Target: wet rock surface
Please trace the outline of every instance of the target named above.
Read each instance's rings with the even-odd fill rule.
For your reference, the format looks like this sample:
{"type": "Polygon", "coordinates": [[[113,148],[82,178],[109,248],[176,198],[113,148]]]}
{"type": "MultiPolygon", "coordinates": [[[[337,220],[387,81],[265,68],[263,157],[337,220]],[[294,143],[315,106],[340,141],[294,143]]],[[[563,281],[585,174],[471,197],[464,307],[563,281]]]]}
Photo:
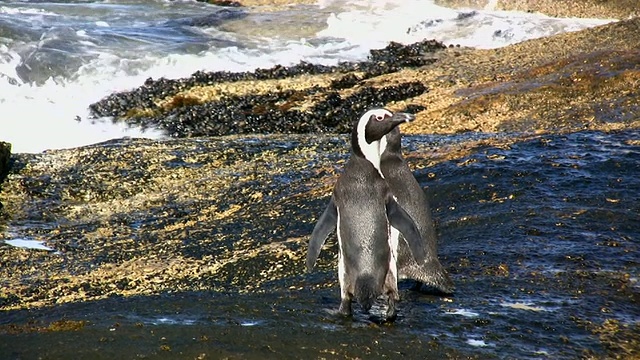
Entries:
{"type": "MultiPolygon", "coordinates": [[[[11,144],[4,142],[0,142],[0,188],[1,190],[1,185],[5,178],[9,170],[10,165],[11,149],[11,144]]],[[[2,208],[2,202],[0,202],[0,211],[2,208]]]]}
{"type": "MultiPolygon", "coordinates": [[[[61,254],[37,253],[31,260],[35,265],[47,257],[55,263],[54,281],[36,288],[11,288],[19,297],[4,297],[3,307],[15,307],[41,305],[120,294],[199,289],[198,282],[207,289],[216,288],[217,284],[226,290],[249,291],[261,286],[262,282],[279,276],[267,276],[269,271],[303,275],[296,254],[304,242],[303,237],[312,227],[306,208],[323,200],[304,196],[325,166],[328,173],[334,173],[333,162],[346,151],[343,140],[322,138],[315,141],[296,139],[264,139],[250,138],[193,140],[156,143],[143,140],[120,140],[71,151],[54,151],[39,155],[16,154],[17,177],[5,183],[6,214],[10,214],[16,230],[29,239],[40,239],[42,234],[58,234],[45,240],[54,244],[61,254]],[[292,220],[303,221],[292,231],[286,231],[292,220]],[[244,264],[243,259],[259,260],[260,266],[244,264]],[[292,199],[282,195],[284,189],[297,196],[292,199]],[[318,153],[330,154],[322,159],[317,158],[318,153]],[[294,202],[294,208],[282,206],[294,202]]],[[[8,257],[2,259],[18,265],[26,259],[8,257]]],[[[33,268],[34,276],[41,267],[33,268]]]]}
{"type": "Polygon", "coordinates": [[[5,284],[0,291],[0,343],[20,345],[0,348],[13,354],[47,354],[65,357],[65,348],[46,344],[74,343],[73,353],[97,348],[115,356],[200,355],[216,356],[218,350],[239,358],[263,355],[305,357],[417,356],[421,358],[464,357],[613,357],[637,354],[638,240],[640,131],[631,130],[607,133],[587,131],[563,135],[469,134],[454,136],[407,136],[404,141],[409,163],[431,200],[439,231],[441,259],[457,285],[454,297],[440,297],[408,291],[409,284],[403,284],[398,321],[391,325],[373,325],[358,311],[354,320],[342,320],[329,313],[339,305],[339,289],[336,279],[336,240],[332,235],[314,273],[303,272],[306,240],[328,199],[334,180],[347,156],[347,136],[307,135],[244,136],[160,141],[120,140],[76,149],[52,151],[37,155],[19,154],[1,193],[10,226],[3,237],[43,241],[52,251],[23,249],[0,243],[0,276],[5,284]]]}
{"type": "Polygon", "coordinates": [[[4,142],[0,142],[0,182],[1,184],[9,170],[9,165],[11,154],[11,144],[4,142]]]}

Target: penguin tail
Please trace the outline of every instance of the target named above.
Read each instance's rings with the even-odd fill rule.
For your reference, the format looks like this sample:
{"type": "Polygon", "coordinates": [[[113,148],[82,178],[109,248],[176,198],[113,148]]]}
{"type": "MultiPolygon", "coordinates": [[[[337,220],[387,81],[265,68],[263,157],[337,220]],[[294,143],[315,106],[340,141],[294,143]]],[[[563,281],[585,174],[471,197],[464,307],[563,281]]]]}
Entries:
{"type": "Polygon", "coordinates": [[[368,274],[358,276],[355,282],[354,296],[356,300],[365,311],[368,312],[376,301],[379,292],[375,290],[377,289],[376,282],[373,276],[368,274]]]}
{"type": "MultiPolygon", "coordinates": [[[[428,288],[427,293],[443,295],[453,295],[455,292],[455,286],[448,273],[437,260],[420,266],[416,264],[412,266],[407,266],[401,269],[404,278],[412,279],[424,285],[428,288]]],[[[422,287],[417,285],[416,290],[422,287]]]]}
{"type": "Polygon", "coordinates": [[[442,271],[435,272],[430,276],[431,282],[426,284],[435,289],[444,295],[450,295],[454,294],[455,290],[455,286],[452,281],[447,272],[442,269],[442,271]]]}
{"type": "Polygon", "coordinates": [[[431,270],[427,272],[427,278],[430,280],[425,282],[425,283],[444,295],[452,295],[455,291],[455,286],[450,277],[448,273],[436,258],[435,260],[425,265],[425,268],[431,270]]]}

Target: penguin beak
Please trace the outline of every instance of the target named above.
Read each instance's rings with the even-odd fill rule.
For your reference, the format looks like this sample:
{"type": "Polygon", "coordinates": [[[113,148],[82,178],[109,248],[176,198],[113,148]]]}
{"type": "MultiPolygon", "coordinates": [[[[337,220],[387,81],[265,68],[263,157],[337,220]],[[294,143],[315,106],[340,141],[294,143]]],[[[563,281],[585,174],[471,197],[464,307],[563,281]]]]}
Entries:
{"type": "Polygon", "coordinates": [[[413,114],[397,112],[385,117],[373,115],[370,118],[365,128],[365,139],[368,143],[379,140],[395,128],[401,124],[413,121],[415,118],[413,114]]]}
{"type": "Polygon", "coordinates": [[[400,124],[403,123],[407,122],[411,122],[415,119],[415,115],[409,113],[395,112],[391,117],[392,122],[400,124]]]}

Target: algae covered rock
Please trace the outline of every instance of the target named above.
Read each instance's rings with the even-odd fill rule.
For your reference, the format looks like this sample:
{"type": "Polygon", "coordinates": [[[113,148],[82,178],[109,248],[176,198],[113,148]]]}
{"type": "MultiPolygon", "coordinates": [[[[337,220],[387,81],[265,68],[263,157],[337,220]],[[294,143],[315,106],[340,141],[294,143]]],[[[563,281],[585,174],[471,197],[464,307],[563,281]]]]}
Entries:
{"type": "MultiPolygon", "coordinates": [[[[385,48],[371,50],[367,60],[359,62],[346,62],[333,66],[317,65],[304,62],[291,66],[277,65],[269,69],[257,69],[252,72],[215,72],[197,71],[188,78],[176,79],[149,79],[137,89],[113,94],[89,106],[92,113],[95,117],[110,116],[134,126],[160,128],[173,137],[213,136],[243,134],[280,134],[319,133],[348,133],[351,128],[351,122],[368,108],[411,99],[427,93],[430,89],[426,82],[408,78],[399,78],[379,83],[374,81],[384,75],[393,75],[407,69],[415,69],[435,62],[438,54],[447,47],[436,40],[426,40],[405,46],[391,41],[385,48]]],[[[412,110],[406,106],[401,110],[412,110]]]]}
{"type": "Polygon", "coordinates": [[[11,144],[9,143],[0,141],[0,188],[1,190],[1,185],[8,173],[10,167],[11,149],[11,144]]]}
{"type": "Polygon", "coordinates": [[[2,183],[8,172],[11,154],[11,144],[6,142],[0,142],[0,183],[2,183]]]}
{"type": "MultiPolygon", "coordinates": [[[[6,142],[0,142],[0,189],[2,188],[2,184],[9,170],[11,153],[11,144],[6,142]]],[[[0,211],[3,206],[1,201],[0,204],[0,211]]]]}
{"type": "Polygon", "coordinates": [[[276,66],[251,72],[213,72],[199,71],[183,79],[149,79],[137,89],[113,94],[89,106],[95,117],[109,116],[133,126],[161,129],[173,138],[249,134],[291,134],[348,133],[353,120],[370,107],[383,106],[391,110],[415,113],[417,120],[405,127],[404,132],[415,134],[452,134],[464,132],[506,132],[603,130],[608,131],[640,126],[637,92],[631,90],[640,78],[638,47],[640,43],[640,18],[633,18],[580,31],[527,41],[502,48],[485,50],[445,46],[436,40],[426,40],[406,45],[391,42],[382,49],[372,49],[366,61],[341,63],[335,66],[318,65],[302,62],[293,66],[276,66]]]}

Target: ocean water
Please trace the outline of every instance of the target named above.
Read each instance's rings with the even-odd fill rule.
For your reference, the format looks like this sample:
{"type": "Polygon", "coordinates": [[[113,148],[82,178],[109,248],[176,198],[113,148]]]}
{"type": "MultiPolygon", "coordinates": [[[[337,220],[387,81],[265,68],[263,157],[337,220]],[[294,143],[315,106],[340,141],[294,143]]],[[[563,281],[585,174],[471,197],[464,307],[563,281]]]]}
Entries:
{"type": "Polygon", "coordinates": [[[22,1],[0,2],[0,140],[12,143],[14,152],[39,152],[50,149],[75,147],[126,136],[160,138],[164,135],[155,129],[142,130],[112,123],[110,118],[90,119],[87,106],[111,93],[139,87],[147,78],[176,78],[189,76],[196,71],[243,71],[297,63],[301,60],[330,65],[340,61],[365,59],[370,49],[383,47],[390,41],[410,43],[424,39],[436,39],[446,43],[482,48],[495,48],[534,38],[601,25],[614,19],[559,19],[531,13],[496,11],[490,7],[481,11],[448,9],[424,0],[390,0],[370,1],[320,0],[316,5],[298,5],[267,12],[259,8],[225,8],[193,1],[143,0],[74,1],[22,1]]]}

